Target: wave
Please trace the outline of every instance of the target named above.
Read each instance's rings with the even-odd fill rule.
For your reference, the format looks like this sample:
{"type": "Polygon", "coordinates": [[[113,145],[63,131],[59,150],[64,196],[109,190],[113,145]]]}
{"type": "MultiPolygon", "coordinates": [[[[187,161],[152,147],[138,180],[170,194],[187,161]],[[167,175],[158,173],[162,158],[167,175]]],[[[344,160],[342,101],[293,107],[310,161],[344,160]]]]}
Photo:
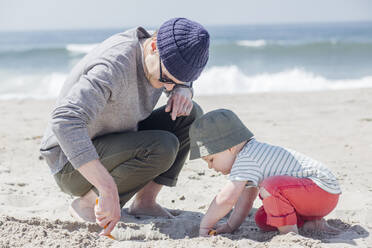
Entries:
{"type": "Polygon", "coordinates": [[[89,43],[87,44],[70,44],[57,46],[31,47],[27,47],[7,49],[5,51],[4,49],[0,49],[0,57],[3,56],[21,56],[25,55],[29,56],[46,55],[50,55],[54,53],[66,53],[66,52],[73,55],[84,54],[88,53],[89,52],[100,43],[89,43]]]}
{"type": "MultiPolygon", "coordinates": [[[[317,57],[329,54],[333,56],[339,56],[339,60],[345,61],[344,53],[347,58],[354,57],[360,59],[371,55],[372,47],[372,42],[343,42],[334,40],[318,42],[308,42],[274,41],[257,39],[259,40],[243,40],[233,41],[226,43],[212,42],[210,53],[225,57],[234,61],[242,61],[253,56],[260,56],[259,58],[271,61],[273,57],[281,57],[288,58],[302,56],[306,58],[305,56],[317,57]]],[[[11,61],[16,64],[25,64],[26,58],[34,60],[39,59],[40,61],[49,59],[53,57],[60,59],[80,58],[92,50],[99,43],[92,43],[78,44],[72,43],[68,44],[55,46],[14,48],[5,50],[0,47],[0,64],[11,61]]]]}
{"type": "Polygon", "coordinates": [[[60,91],[67,76],[67,74],[59,73],[52,73],[47,75],[43,74],[34,74],[19,76],[10,76],[6,77],[4,81],[1,82],[0,93],[0,100],[17,99],[23,99],[27,98],[38,99],[49,99],[56,98],[60,91]]]}
{"type": "Polygon", "coordinates": [[[0,50],[0,58],[4,57],[14,59],[18,59],[23,57],[27,57],[36,56],[34,57],[41,56],[51,56],[55,54],[62,54],[66,52],[66,48],[62,47],[35,47],[33,48],[24,48],[16,49],[0,50]]]}
{"type": "Polygon", "coordinates": [[[93,43],[91,44],[69,44],[66,46],[66,50],[70,52],[77,53],[82,53],[84,54],[90,52],[94,48],[100,43],[93,43]]]}
{"type": "Polygon", "coordinates": [[[212,95],[235,94],[242,94],[262,92],[289,92],[314,91],[348,89],[363,88],[372,88],[372,76],[369,76],[357,79],[348,79],[332,80],[298,68],[293,69],[271,74],[265,73],[249,76],[240,71],[237,66],[229,66],[227,67],[213,67],[209,69],[194,83],[195,93],[197,95],[212,95]]]}
{"type": "MultiPolygon", "coordinates": [[[[265,47],[269,48],[276,47],[280,48],[287,47],[294,47],[298,48],[315,47],[321,48],[322,47],[335,47],[346,48],[344,47],[354,48],[354,49],[359,47],[369,49],[371,49],[372,45],[372,41],[352,41],[332,39],[328,40],[314,40],[310,41],[302,40],[270,40],[259,39],[255,40],[239,40],[227,42],[221,42],[217,40],[212,41],[212,49],[217,47],[217,49],[221,46],[234,46],[250,48],[260,48],[265,47]]],[[[0,48],[0,56],[6,54],[6,55],[17,54],[39,54],[57,52],[66,52],[76,54],[85,54],[89,52],[100,43],[69,43],[71,44],[44,46],[17,47],[9,48],[0,48]]]]}
{"type": "Polygon", "coordinates": [[[241,47],[252,48],[263,48],[261,47],[270,48],[291,48],[302,49],[314,47],[312,48],[355,48],[359,47],[371,49],[372,45],[372,41],[362,41],[340,40],[336,39],[322,40],[269,40],[259,39],[257,40],[239,40],[234,42],[234,44],[241,47]]]}
{"type": "MultiPolygon", "coordinates": [[[[227,95],[245,94],[263,92],[292,92],[315,91],[366,88],[372,88],[372,76],[368,76],[357,79],[349,79],[331,80],[307,71],[297,68],[276,73],[265,73],[253,75],[246,75],[236,66],[228,66],[224,67],[213,67],[206,70],[194,84],[195,95],[227,95]]],[[[1,82],[0,93],[0,100],[32,98],[35,99],[51,99],[57,97],[68,74],[60,73],[52,73],[50,74],[34,74],[19,76],[15,76],[2,74],[3,81],[1,82]]]]}
{"type": "Polygon", "coordinates": [[[242,40],[235,42],[238,43],[236,44],[240,46],[251,47],[262,47],[266,45],[267,43],[267,41],[263,40],[242,40]]]}

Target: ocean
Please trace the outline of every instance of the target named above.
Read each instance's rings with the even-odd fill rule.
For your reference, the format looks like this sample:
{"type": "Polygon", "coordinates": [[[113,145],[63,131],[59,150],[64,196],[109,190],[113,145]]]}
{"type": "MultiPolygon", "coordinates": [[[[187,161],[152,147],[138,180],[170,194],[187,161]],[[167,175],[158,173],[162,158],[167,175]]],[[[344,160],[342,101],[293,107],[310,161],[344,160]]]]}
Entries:
{"type": "MultiPolygon", "coordinates": [[[[372,87],[372,22],[356,22],[352,23],[283,24],[265,25],[217,26],[206,26],[211,36],[210,51],[210,58],[206,68],[202,75],[194,84],[195,95],[242,94],[258,92],[303,91],[333,90],[372,87]]],[[[57,97],[60,89],[68,73],[77,62],[96,45],[113,34],[129,29],[130,27],[119,29],[48,31],[0,32],[0,99],[13,99],[32,98],[41,99],[57,97]]],[[[144,27],[151,31],[154,27],[144,27]]]]}

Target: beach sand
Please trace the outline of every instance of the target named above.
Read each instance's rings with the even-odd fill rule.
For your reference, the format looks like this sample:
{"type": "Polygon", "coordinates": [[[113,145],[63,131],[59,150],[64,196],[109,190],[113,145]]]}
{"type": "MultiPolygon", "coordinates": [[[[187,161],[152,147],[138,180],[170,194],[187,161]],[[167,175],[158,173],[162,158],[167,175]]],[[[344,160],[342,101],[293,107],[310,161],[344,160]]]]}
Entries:
{"type": "Polygon", "coordinates": [[[253,213],[262,204],[258,198],[255,202],[252,213],[238,230],[232,234],[228,234],[207,238],[198,238],[199,222],[216,193],[221,189],[227,180],[225,176],[208,169],[202,160],[188,161],[180,175],[177,187],[163,189],[159,196],[159,203],[172,211],[176,215],[175,219],[135,217],[126,214],[128,204],[123,208],[121,221],[112,233],[121,241],[114,241],[105,237],[98,237],[100,229],[96,224],[77,223],[69,216],[68,207],[73,197],[60,192],[44,160],[40,158],[38,148],[55,100],[20,100],[0,101],[0,247],[207,247],[372,247],[372,240],[370,236],[372,229],[372,100],[372,89],[298,93],[269,93],[234,96],[202,96],[194,98],[203,108],[205,112],[219,108],[227,108],[236,112],[247,126],[254,132],[258,140],[291,148],[308,155],[326,164],[338,178],[343,191],[337,208],[326,218],[329,224],[343,230],[341,234],[335,236],[318,233],[307,233],[300,230],[300,235],[289,234],[280,236],[275,232],[260,232],[254,224],[253,213]]]}

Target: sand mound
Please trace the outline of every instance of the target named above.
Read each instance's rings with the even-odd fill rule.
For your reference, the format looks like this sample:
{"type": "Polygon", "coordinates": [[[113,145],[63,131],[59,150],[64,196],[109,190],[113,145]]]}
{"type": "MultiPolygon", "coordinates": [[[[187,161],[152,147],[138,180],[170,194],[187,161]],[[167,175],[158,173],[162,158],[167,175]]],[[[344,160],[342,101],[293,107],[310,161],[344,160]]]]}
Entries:
{"type": "Polygon", "coordinates": [[[92,224],[57,220],[53,221],[37,218],[22,219],[6,216],[0,217],[0,247],[106,247],[227,247],[255,247],[259,248],[278,247],[304,247],[313,248],[324,247],[324,243],[350,243],[351,240],[368,236],[368,232],[358,225],[352,226],[336,219],[327,222],[343,230],[342,234],[335,236],[315,232],[311,233],[300,232],[301,236],[292,233],[285,235],[277,235],[277,232],[261,232],[255,225],[251,215],[234,234],[225,234],[207,238],[198,238],[198,231],[201,214],[196,212],[182,211],[173,219],[127,216],[125,209],[121,220],[111,234],[118,240],[113,240],[97,235],[102,229],[96,224],[92,224]]]}
{"type": "Polygon", "coordinates": [[[23,220],[12,217],[4,216],[6,217],[0,217],[0,247],[67,247],[65,246],[74,247],[102,247],[110,245],[113,241],[97,235],[100,228],[97,224],[88,224],[76,222],[62,221],[58,220],[54,221],[43,220],[39,218],[34,218],[23,220]]]}

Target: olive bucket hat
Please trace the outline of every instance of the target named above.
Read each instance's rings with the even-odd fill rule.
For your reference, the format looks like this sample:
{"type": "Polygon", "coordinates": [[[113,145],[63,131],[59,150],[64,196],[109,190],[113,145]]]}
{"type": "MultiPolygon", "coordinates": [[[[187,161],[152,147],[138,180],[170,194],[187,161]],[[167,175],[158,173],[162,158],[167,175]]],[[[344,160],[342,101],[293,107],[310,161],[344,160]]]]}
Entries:
{"type": "Polygon", "coordinates": [[[232,111],[225,109],[218,109],[213,111],[212,111],[205,114],[193,122],[190,128],[189,134],[190,136],[190,158],[191,160],[199,158],[224,151],[242,142],[250,139],[254,136],[253,134],[232,111]]]}

